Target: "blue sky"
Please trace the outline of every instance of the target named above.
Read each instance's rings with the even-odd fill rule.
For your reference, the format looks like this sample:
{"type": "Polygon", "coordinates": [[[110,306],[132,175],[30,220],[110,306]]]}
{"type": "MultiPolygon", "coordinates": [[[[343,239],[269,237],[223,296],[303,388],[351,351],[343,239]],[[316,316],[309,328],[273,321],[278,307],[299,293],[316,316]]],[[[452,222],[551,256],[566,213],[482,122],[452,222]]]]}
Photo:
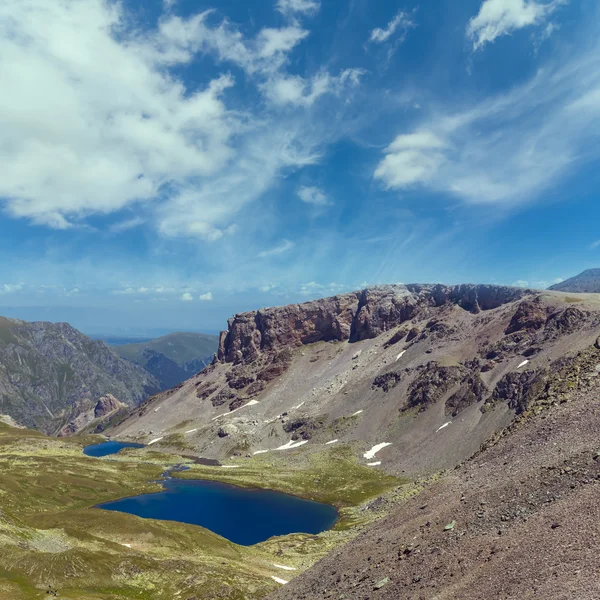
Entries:
{"type": "Polygon", "coordinates": [[[315,298],[379,283],[414,282],[489,282],[543,287],[600,263],[598,183],[600,115],[600,6],[593,0],[463,0],[456,2],[337,0],[124,0],[4,0],[0,6],[0,231],[0,313],[27,318],[65,319],[88,332],[143,332],[153,329],[218,330],[233,312],[315,298]]]}

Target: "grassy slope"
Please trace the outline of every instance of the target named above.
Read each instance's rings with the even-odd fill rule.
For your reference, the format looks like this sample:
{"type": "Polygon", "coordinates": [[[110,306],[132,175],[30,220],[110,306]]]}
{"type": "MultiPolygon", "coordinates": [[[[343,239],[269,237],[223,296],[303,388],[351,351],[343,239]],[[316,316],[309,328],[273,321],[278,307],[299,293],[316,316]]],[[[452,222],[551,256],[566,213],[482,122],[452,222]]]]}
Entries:
{"type": "Polygon", "coordinates": [[[216,352],[218,345],[218,336],[196,333],[179,332],[171,334],[145,342],[113,346],[113,350],[122,357],[137,362],[141,361],[144,350],[148,348],[161,353],[181,366],[187,362],[208,356],[216,352]]]}
{"type": "Polygon", "coordinates": [[[317,536],[300,534],[275,538],[250,548],[237,546],[202,528],[173,522],[151,520],[91,508],[99,502],[157,490],[160,484],[153,483],[167,467],[183,459],[147,449],[122,451],[118,456],[99,459],[83,456],[81,448],[97,438],[53,439],[28,430],[18,430],[0,424],[0,600],[28,600],[48,597],[46,590],[57,590],[60,597],[81,600],[180,598],[201,600],[214,598],[247,599],[261,598],[278,585],[270,578],[283,573],[272,566],[273,562],[296,566],[298,571],[283,574],[288,579],[310,566],[333,547],[355,535],[358,530],[350,525],[371,521],[376,515],[356,508],[358,503],[398,486],[398,480],[354,463],[344,448],[333,449],[326,454],[313,455],[302,463],[292,451],[278,462],[273,459],[250,459],[239,469],[225,469],[194,466],[185,475],[253,486],[267,486],[334,503],[343,508],[343,518],[335,530],[317,536]]]}

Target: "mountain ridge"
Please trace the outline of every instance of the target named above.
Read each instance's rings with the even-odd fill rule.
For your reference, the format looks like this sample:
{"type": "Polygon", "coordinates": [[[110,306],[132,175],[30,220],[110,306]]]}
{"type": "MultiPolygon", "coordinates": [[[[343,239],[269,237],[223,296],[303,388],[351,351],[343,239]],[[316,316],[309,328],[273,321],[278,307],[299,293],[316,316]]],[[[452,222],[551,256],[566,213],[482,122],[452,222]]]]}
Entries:
{"type": "Polygon", "coordinates": [[[50,433],[56,433],[79,414],[93,409],[101,397],[111,394],[130,407],[139,403],[158,390],[158,383],[149,373],[117,356],[104,342],[92,340],[66,323],[32,322],[0,317],[0,412],[7,414],[24,425],[50,433]]]}
{"type": "Polygon", "coordinates": [[[600,268],[594,268],[585,270],[577,275],[553,285],[548,288],[549,290],[576,293],[600,293],[600,268]]]}

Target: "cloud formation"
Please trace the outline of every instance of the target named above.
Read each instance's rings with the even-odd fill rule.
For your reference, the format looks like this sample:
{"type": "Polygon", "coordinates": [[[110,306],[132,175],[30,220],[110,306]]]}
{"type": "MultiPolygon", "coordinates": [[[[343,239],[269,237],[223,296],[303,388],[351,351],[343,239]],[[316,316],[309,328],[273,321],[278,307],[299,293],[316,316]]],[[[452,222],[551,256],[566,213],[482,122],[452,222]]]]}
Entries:
{"type": "Polygon", "coordinates": [[[320,207],[330,206],[331,202],[321,188],[313,186],[301,186],[297,192],[300,199],[305,203],[320,207]]]}
{"type": "MultiPolygon", "coordinates": [[[[536,0],[485,0],[481,6],[478,14],[469,21],[467,28],[467,35],[472,40],[474,50],[480,49],[488,43],[492,43],[499,37],[510,34],[518,29],[546,23],[549,17],[562,5],[566,4],[568,0],[555,0],[548,2],[543,2],[536,0]]],[[[544,35],[552,34],[552,28],[546,28],[544,35]]]]}
{"type": "Polygon", "coordinates": [[[403,40],[407,33],[411,28],[415,27],[415,23],[409,14],[400,10],[385,28],[376,28],[371,31],[369,41],[371,42],[380,44],[385,42],[390,38],[398,31],[400,40],[403,40]]]}

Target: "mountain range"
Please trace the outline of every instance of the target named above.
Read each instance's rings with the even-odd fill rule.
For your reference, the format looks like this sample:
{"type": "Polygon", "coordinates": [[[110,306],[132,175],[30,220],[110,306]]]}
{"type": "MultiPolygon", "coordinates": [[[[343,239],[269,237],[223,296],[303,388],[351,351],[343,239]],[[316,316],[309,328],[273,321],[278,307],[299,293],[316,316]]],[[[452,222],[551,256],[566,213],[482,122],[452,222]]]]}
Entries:
{"type": "MultiPolygon", "coordinates": [[[[54,438],[13,427],[13,419],[0,417],[1,469],[4,486],[23,497],[16,503],[12,494],[0,495],[0,545],[12,551],[0,553],[0,569],[10,574],[5,589],[48,589],[69,598],[151,597],[157,594],[206,600],[227,597],[280,600],[325,599],[533,598],[590,600],[600,597],[600,584],[591,574],[598,572],[600,438],[600,294],[546,291],[491,285],[409,285],[375,286],[319,300],[234,315],[220,336],[216,359],[183,383],[139,401],[140,395],[124,405],[104,389],[92,410],[95,421],[81,412],[70,432],[100,430],[114,441],[134,441],[147,445],[104,460],[81,458],[80,446],[102,440],[99,436],[54,438]],[[272,489],[337,506],[340,520],[327,533],[282,535],[245,549],[199,527],[92,509],[97,503],[161,489],[156,480],[167,471],[174,477],[272,489]]],[[[150,377],[140,366],[117,357],[103,343],[88,349],[89,340],[65,325],[10,322],[5,328],[3,349],[18,380],[26,343],[57,365],[68,352],[90,356],[105,366],[112,361],[150,377]]],[[[54,378],[57,384],[77,378],[54,378]]]]}
{"type": "Polygon", "coordinates": [[[110,346],[118,355],[141,366],[158,380],[161,391],[175,386],[202,370],[205,366],[209,364],[218,348],[218,336],[189,332],[175,332],[162,337],[135,343],[117,344],[110,346]]]}

